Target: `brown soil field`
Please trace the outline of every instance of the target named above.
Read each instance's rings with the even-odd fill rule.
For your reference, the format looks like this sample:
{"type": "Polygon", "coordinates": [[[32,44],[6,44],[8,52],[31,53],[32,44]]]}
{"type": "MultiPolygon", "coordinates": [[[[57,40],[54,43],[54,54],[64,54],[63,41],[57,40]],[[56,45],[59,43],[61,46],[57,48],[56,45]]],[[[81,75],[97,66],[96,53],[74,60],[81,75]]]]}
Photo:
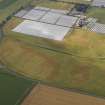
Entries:
{"type": "Polygon", "coordinates": [[[56,88],[52,87],[51,87],[44,85],[38,84],[40,85],[35,86],[31,92],[26,98],[21,105],[105,105],[105,100],[103,99],[91,96],[79,94],[79,93],[72,92],[61,89],[56,88]]]}

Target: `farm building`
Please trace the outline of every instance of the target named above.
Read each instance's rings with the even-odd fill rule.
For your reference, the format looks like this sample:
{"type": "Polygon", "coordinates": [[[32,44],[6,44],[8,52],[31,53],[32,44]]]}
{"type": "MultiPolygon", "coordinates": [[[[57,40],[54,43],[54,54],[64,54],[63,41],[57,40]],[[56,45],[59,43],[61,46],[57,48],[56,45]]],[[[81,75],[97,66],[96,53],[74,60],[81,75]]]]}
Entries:
{"type": "Polygon", "coordinates": [[[42,7],[35,7],[35,8],[29,11],[30,12],[25,11],[21,11],[14,16],[19,17],[20,17],[26,20],[23,21],[25,22],[23,22],[15,28],[12,30],[15,32],[22,33],[28,35],[40,37],[56,40],[62,41],[66,35],[67,33],[72,31],[72,28],[78,19],[78,17],[70,16],[67,15],[68,11],[67,10],[53,9],[42,7]]]}

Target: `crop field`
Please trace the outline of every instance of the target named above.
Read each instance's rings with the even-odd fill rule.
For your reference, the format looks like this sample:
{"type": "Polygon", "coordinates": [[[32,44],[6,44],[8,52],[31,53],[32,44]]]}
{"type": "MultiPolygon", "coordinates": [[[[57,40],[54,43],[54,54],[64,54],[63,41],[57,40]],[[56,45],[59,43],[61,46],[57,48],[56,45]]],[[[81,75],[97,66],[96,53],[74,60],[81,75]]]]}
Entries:
{"type": "Polygon", "coordinates": [[[94,32],[88,31],[90,30],[79,29],[75,29],[72,33],[68,33],[65,38],[64,41],[61,42],[47,39],[37,37],[33,37],[11,31],[14,28],[23,21],[23,19],[17,18],[14,17],[14,18],[9,21],[5,26],[4,29],[5,35],[9,36],[10,37],[14,37],[12,38],[17,39],[23,41],[23,42],[39,46],[47,48],[58,51],[69,53],[71,54],[71,53],[75,55],[76,54],[77,56],[88,57],[94,58],[101,57],[101,58],[104,57],[105,52],[104,48],[105,42],[104,44],[105,38],[104,34],[102,35],[103,34],[98,34],[94,32]],[[101,46],[99,44],[100,42],[101,46]],[[86,44],[83,44],[84,43],[86,44]],[[78,50],[79,49],[81,50],[78,50]]]}
{"type": "MultiPolygon", "coordinates": [[[[6,65],[13,70],[19,73],[31,78],[40,80],[57,85],[63,87],[79,89],[85,92],[86,92],[100,96],[105,96],[105,84],[102,83],[105,81],[105,70],[104,72],[105,66],[104,67],[105,62],[103,58],[101,60],[101,56],[104,58],[105,51],[104,48],[105,44],[105,40],[104,36],[98,35],[94,33],[90,34],[91,32],[86,35],[87,32],[86,32],[79,30],[75,30],[74,35],[73,33],[71,37],[67,38],[66,42],[68,46],[62,44],[62,49],[66,47],[69,47],[69,51],[71,50],[70,54],[68,54],[61,52],[52,50],[38,46],[36,46],[34,38],[29,44],[29,40],[27,40],[27,38],[23,40],[18,38],[19,37],[14,37],[10,35],[6,36],[2,42],[0,46],[0,60],[6,65]],[[78,32],[82,32],[79,36],[78,32]],[[79,57],[79,56],[82,56],[83,57],[79,57]],[[77,54],[79,55],[78,57],[77,54]]],[[[52,45],[53,45],[51,42],[47,42],[47,44],[52,45]]],[[[53,48],[54,50],[54,45],[53,48]]]]}
{"type": "Polygon", "coordinates": [[[103,105],[105,102],[105,100],[104,99],[100,99],[95,97],[87,96],[89,95],[84,95],[77,93],[69,91],[68,91],[61,89],[56,88],[44,85],[38,84],[40,85],[35,86],[31,92],[26,98],[21,105],[43,105],[41,104],[48,105],[66,105],[64,104],[69,105],[92,105],[90,104],[97,105],[103,105]]]}
{"type": "Polygon", "coordinates": [[[28,92],[32,85],[32,81],[25,79],[21,77],[19,77],[15,75],[11,74],[5,70],[4,69],[0,69],[0,105],[20,105],[20,103],[22,100],[22,99],[27,92],[28,92]]]}

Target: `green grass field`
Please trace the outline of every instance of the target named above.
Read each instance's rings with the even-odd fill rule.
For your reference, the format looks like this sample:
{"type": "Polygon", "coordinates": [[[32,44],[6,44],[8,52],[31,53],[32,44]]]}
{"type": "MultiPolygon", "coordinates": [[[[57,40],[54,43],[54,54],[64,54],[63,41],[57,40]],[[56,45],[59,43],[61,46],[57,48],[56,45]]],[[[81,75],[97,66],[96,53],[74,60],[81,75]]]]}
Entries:
{"type": "Polygon", "coordinates": [[[24,78],[13,75],[7,72],[3,69],[0,69],[0,105],[20,105],[20,100],[21,102],[23,95],[24,97],[24,93],[25,95],[28,88],[29,91],[29,87],[30,89],[32,85],[32,81],[25,79],[24,78]]]}
{"type": "Polygon", "coordinates": [[[0,9],[3,9],[7,7],[13,3],[17,1],[15,0],[4,0],[0,1],[0,9]]]}
{"type": "Polygon", "coordinates": [[[70,4],[61,2],[49,1],[50,0],[45,0],[40,2],[36,5],[38,6],[45,7],[53,9],[58,9],[67,10],[71,10],[74,6],[74,4],[70,4]]]}
{"type": "Polygon", "coordinates": [[[82,4],[80,3],[85,4],[90,4],[91,2],[91,0],[87,1],[89,0],[59,0],[57,1],[61,1],[73,3],[79,3],[82,4]]]}
{"type": "Polygon", "coordinates": [[[99,8],[95,7],[92,7],[88,8],[88,10],[86,14],[88,17],[92,17],[97,18],[99,22],[105,24],[105,8],[99,8]]]}

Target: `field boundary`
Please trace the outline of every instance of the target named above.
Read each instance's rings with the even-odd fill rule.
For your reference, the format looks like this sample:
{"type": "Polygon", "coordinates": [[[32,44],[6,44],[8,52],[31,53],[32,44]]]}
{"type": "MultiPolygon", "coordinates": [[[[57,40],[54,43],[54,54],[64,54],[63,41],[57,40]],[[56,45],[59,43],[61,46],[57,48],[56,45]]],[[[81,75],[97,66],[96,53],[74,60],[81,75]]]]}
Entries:
{"type": "Polygon", "coordinates": [[[77,4],[75,5],[79,4],[90,5],[90,3],[82,3],[70,1],[58,0],[55,1],[60,2],[71,4],[77,4]]]}
{"type": "Polygon", "coordinates": [[[27,89],[23,96],[22,96],[20,100],[21,100],[21,103],[23,99],[24,100],[27,96],[27,94],[28,96],[30,92],[33,88],[34,87],[38,85],[39,84],[46,85],[47,86],[56,88],[65,90],[65,91],[78,93],[79,94],[86,95],[98,98],[103,99],[105,99],[105,96],[101,96],[97,95],[94,93],[89,92],[85,90],[80,89],[78,88],[79,89],[73,88],[69,88],[61,86],[60,86],[56,83],[52,82],[54,83],[50,82],[52,83],[44,81],[43,80],[33,79],[30,77],[26,76],[26,75],[15,71],[8,68],[5,70],[3,70],[7,73],[9,73],[13,75],[17,76],[26,80],[29,80],[33,82],[32,86],[30,88],[32,89],[27,89]]]}
{"type": "Polygon", "coordinates": [[[30,79],[27,77],[23,75],[20,74],[22,73],[13,72],[15,71],[8,69],[9,68],[5,67],[5,64],[4,66],[2,62],[2,65],[0,61],[0,69],[1,69],[3,70],[0,70],[1,72],[2,73],[9,74],[9,75],[17,77],[25,80],[28,81],[32,82],[32,84],[24,91],[20,97],[16,102],[14,105],[20,105],[20,103],[22,103],[25,98],[31,91],[38,83],[38,81],[30,79]]]}
{"type": "MultiPolygon", "coordinates": [[[[22,80],[30,82],[30,85],[28,86],[23,90],[23,92],[20,94],[20,97],[16,100],[16,102],[14,103],[14,105],[20,105],[20,103],[21,103],[25,96],[28,95],[30,92],[32,90],[33,86],[35,86],[38,83],[35,81],[34,82],[32,80],[29,80],[30,79],[24,78],[24,76],[21,76],[21,75],[17,74],[12,71],[10,71],[6,68],[4,66],[0,67],[0,74],[9,75],[18,78],[18,79],[22,79],[22,80]]],[[[1,63],[0,63],[1,64],[1,63]]],[[[1,65],[0,66],[1,66],[1,65]]]]}
{"type": "Polygon", "coordinates": [[[23,43],[24,45],[24,43],[30,46],[41,48],[47,50],[59,53],[72,56],[73,57],[77,57],[83,59],[87,59],[90,60],[88,59],[92,60],[91,59],[95,60],[93,59],[101,61],[99,60],[104,61],[105,61],[105,57],[92,57],[94,58],[90,57],[92,58],[87,57],[83,57],[75,54],[75,55],[72,53],[68,53],[71,51],[68,52],[55,49],[44,46],[43,45],[33,44],[30,43],[25,41],[21,41],[20,39],[15,38],[19,43],[23,43]]]}
{"type": "MultiPolygon", "coordinates": [[[[21,99],[18,99],[15,105],[21,105],[21,104],[24,100],[30,93],[35,86],[35,83],[33,83],[32,86],[31,86],[28,88],[26,90],[20,98],[21,99]]],[[[37,86],[37,83],[36,84],[37,86]]]]}

